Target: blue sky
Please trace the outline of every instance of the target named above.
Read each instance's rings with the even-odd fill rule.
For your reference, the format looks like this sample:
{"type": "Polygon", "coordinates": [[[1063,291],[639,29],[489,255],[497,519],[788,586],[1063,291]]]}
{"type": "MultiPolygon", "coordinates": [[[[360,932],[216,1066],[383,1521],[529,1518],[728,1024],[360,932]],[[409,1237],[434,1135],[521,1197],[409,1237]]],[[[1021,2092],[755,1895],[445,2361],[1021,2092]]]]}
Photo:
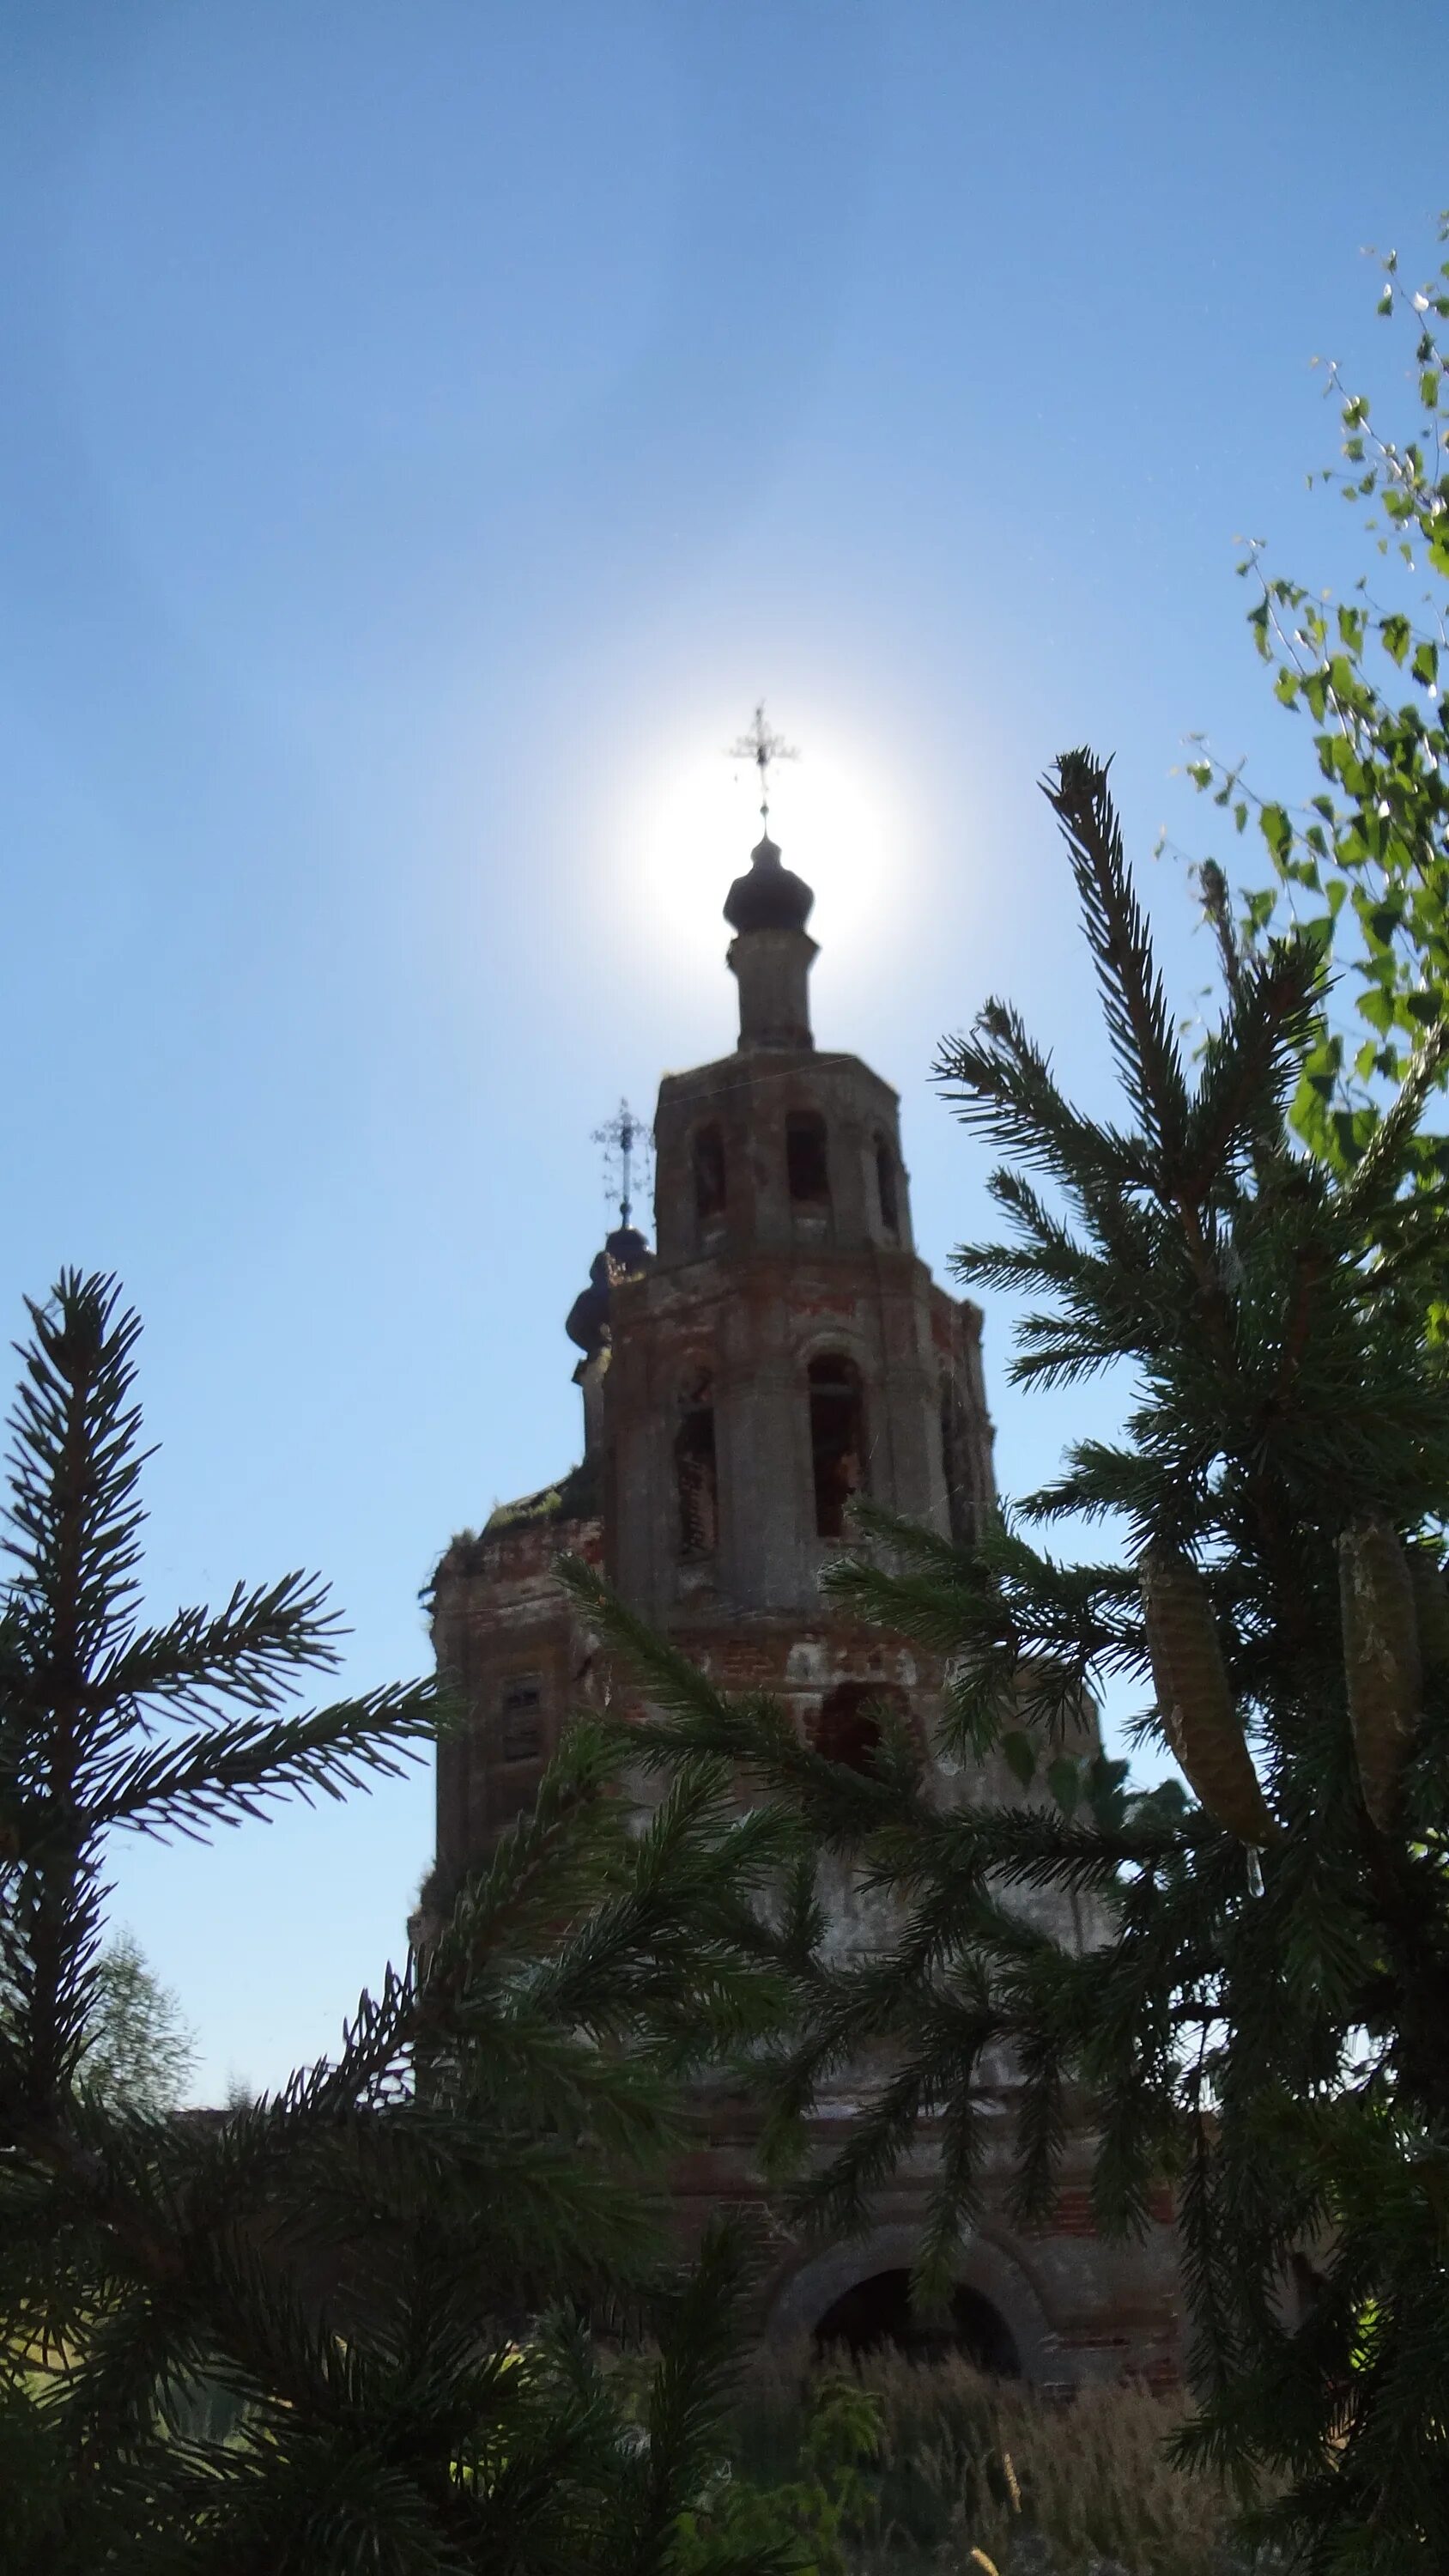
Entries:
{"type": "MultiPolygon", "coordinates": [[[[1233,538],[1266,533],[1285,566],[1330,585],[1360,569],[1342,510],[1302,480],[1335,446],[1308,361],[1329,352],[1390,401],[1408,350],[1375,322],[1366,241],[1426,266],[1447,169],[1439,107],[1347,6],[974,5],[974,0],[531,0],[19,3],[0,21],[0,298],[7,372],[0,436],[0,845],[4,862],[5,1290],[11,1315],[66,1262],[116,1268],[143,1313],[154,1605],[306,1563],[326,1571],[352,1624],[347,1679],[372,1683],[425,1664],[417,1591],[450,1532],[570,1463],[579,1437],[563,1323],[603,1221],[593,1130],[616,1100],[733,1041],[719,902],[752,833],[749,790],[720,756],[761,693],[804,757],[780,787],[778,836],[817,888],[816,1028],[899,1083],[921,1245],[935,1265],[981,1220],[983,1159],[928,1094],[933,1041],[997,989],[1018,1000],[1090,1098],[1106,1081],[1038,774],[1069,743],[1116,751],[1118,787],[1184,1010],[1210,971],[1177,867],[1149,858],[1159,827],[1200,851],[1210,817],[1172,773],[1194,728],[1291,790],[1302,754],[1247,649],[1233,538]]],[[[116,1902],[203,2036],[202,2090],[271,2078],[322,2046],[400,1933],[431,1839],[429,1779],[190,1850],[118,1852],[116,1902]]],[[[1070,1397],[1012,1398],[999,1319],[987,1343],[1003,1485],[1030,1483],[1082,1418],[1070,1397]]]]}

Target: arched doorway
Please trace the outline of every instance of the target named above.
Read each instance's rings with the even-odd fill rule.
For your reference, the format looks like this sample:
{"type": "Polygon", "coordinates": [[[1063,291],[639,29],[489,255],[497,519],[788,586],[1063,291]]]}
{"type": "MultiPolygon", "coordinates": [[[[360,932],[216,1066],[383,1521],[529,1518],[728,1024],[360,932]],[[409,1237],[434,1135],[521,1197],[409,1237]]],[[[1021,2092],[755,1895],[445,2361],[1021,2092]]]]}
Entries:
{"type": "Polygon", "coordinates": [[[922,2319],[911,2303],[909,2271],[893,2267],[854,2283],[834,2300],[815,2326],[812,2339],[818,2352],[843,2347],[853,2355],[890,2345],[912,2359],[931,2362],[957,2352],[993,2376],[1021,2377],[1021,2357],[1006,2321],[986,2295],[964,2283],[956,2286],[947,2313],[922,2319]]]}
{"type": "MultiPolygon", "coordinates": [[[[843,2334],[839,2312],[848,2295],[862,2285],[896,2276],[884,2298],[903,2301],[895,2316],[910,2332],[914,2326],[903,2291],[921,2247],[921,2224],[899,2219],[882,2222],[862,2236],[826,2247],[811,2255],[777,2287],[765,2324],[766,2341],[778,2345],[815,2336],[829,2322],[835,2340],[848,2342],[850,2315],[846,2309],[843,2334]]],[[[965,2299],[953,2319],[966,2340],[988,2328],[988,2367],[996,2325],[1004,2327],[1010,2350],[996,2343],[993,2350],[1002,2362],[1014,2361],[1023,2379],[1034,2384],[1063,2384],[1080,2376],[1060,2344],[1022,2252],[994,2226],[987,2230],[964,2231],[956,2269],[957,2291],[974,2295],[990,2313],[985,2317],[965,2299]]]]}

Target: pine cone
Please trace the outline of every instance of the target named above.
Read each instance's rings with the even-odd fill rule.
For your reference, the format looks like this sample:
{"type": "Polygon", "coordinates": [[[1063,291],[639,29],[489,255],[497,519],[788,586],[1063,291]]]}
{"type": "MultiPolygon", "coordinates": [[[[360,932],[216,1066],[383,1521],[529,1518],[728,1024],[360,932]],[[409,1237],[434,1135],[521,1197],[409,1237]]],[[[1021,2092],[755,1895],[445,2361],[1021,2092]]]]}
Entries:
{"type": "Polygon", "coordinates": [[[1216,1820],[1252,1848],[1278,1840],[1281,1831],[1264,1798],[1233,1701],[1211,1604],[1200,1574],[1187,1556],[1154,1548],[1141,1560],[1139,1575],[1147,1640],[1159,1710],[1177,1761],[1202,1804],[1216,1820]]]}
{"type": "Polygon", "coordinates": [[[1374,1824],[1385,1833],[1392,1827],[1400,1779],[1421,1708],[1422,1662],[1414,1583],[1402,1548],[1388,1521],[1376,1517],[1350,1526],[1339,1538],[1339,1555],[1344,1657],[1348,1709],[1365,1805],[1374,1824]]]}

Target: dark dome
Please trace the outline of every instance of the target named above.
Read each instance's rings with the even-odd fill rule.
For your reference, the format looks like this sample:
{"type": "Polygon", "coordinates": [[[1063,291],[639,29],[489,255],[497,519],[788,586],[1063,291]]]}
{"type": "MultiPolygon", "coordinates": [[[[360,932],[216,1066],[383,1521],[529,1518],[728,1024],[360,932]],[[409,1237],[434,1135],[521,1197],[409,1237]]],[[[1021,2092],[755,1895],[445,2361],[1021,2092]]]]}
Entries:
{"type": "Polygon", "coordinates": [[[608,1253],[601,1250],[591,1265],[590,1284],[575,1300],[567,1318],[566,1329],[569,1338],[589,1357],[593,1357],[609,1337],[610,1265],[608,1253]]]}
{"type": "Polygon", "coordinates": [[[610,1309],[612,1284],[647,1268],[653,1257],[645,1237],[633,1226],[614,1228],[590,1268],[590,1285],[575,1299],[565,1326],[569,1338],[591,1359],[610,1338],[610,1309]]]}
{"type": "Polygon", "coordinates": [[[724,917],[737,932],[768,929],[803,930],[814,902],[813,891],[804,881],[781,865],[781,851],[767,835],[753,850],[751,871],[733,882],[724,905],[724,917]]]}
{"type": "Polygon", "coordinates": [[[634,1226],[620,1226],[606,1237],[605,1250],[614,1278],[632,1276],[649,1265],[652,1257],[646,1238],[634,1226]]]}

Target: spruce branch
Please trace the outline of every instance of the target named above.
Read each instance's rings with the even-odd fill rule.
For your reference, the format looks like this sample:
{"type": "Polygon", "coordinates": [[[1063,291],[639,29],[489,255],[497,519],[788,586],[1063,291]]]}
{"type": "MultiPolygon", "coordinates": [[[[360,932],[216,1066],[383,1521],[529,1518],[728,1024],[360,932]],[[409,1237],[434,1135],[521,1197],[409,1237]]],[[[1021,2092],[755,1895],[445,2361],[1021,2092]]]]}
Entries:
{"type": "Polygon", "coordinates": [[[1188,1086],[1146,924],[1127,869],[1120,828],[1107,785],[1110,766],[1081,749],[1063,754],[1042,787],[1063,831],[1077,887],[1085,934],[1095,962],[1107,1029],[1128,1094],[1168,1191],[1185,1146],[1188,1122],[1188,1086]]]}
{"type": "Polygon", "coordinates": [[[241,1717],[198,1729],[166,1744],[106,1752],[86,1781],[85,1821],[91,1831],[123,1826],[161,1839],[173,1833],[197,1840],[214,1826],[262,1817],[271,1803],[290,1795],[344,1797],[370,1776],[397,1777],[438,1732],[439,1687],[430,1682],[388,1686],[304,1715],[241,1717]]]}

